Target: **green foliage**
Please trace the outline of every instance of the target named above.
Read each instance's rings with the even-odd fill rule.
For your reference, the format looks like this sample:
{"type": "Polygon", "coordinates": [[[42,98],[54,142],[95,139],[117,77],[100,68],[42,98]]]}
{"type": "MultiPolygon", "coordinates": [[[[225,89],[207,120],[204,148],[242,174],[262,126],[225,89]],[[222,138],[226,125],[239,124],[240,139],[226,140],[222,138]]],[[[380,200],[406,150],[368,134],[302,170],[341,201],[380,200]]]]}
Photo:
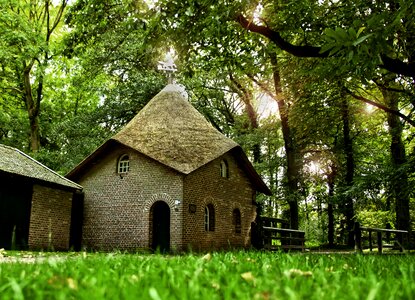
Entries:
{"type": "Polygon", "coordinates": [[[357,212],[356,221],[361,222],[362,226],[378,228],[387,228],[386,225],[389,224],[393,230],[394,218],[393,213],[390,211],[375,211],[361,210],[357,212]]]}

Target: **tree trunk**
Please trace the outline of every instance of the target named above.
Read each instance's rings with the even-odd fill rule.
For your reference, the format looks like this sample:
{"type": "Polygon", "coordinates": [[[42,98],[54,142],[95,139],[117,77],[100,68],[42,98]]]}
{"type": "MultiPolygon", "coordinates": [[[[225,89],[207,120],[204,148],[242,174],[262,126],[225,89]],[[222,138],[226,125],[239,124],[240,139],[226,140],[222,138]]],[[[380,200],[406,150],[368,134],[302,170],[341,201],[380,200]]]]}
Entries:
{"type": "MultiPolygon", "coordinates": [[[[249,122],[249,131],[253,131],[259,128],[258,119],[258,115],[253,105],[254,96],[251,90],[245,86],[244,86],[230,73],[230,86],[232,90],[236,92],[245,105],[245,111],[247,115],[249,122]]],[[[261,162],[261,145],[258,141],[251,148],[253,159],[255,163],[261,162]]]]}
{"type": "Polygon", "coordinates": [[[277,59],[275,53],[271,53],[270,58],[273,69],[273,76],[274,84],[281,123],[282,132],[284,141],[284,146],[286,154],[286,158],[287,168],[286,172],[287,180],[287,193],[286,197],[290,208],[290,227],[293,229],[298,229],[299,225],[298,193],[299,185],[299,169],[295,144],[291,128],[289,122],[289,114],[288,107],[282,94],[282,88],[280,74],[279,72],[277,59]]]}
{"type": "MultiPolygon", "coordinates": [[[[346,158],[346,167],[345,184],[347,189],[351,188],[353,184],[355,166],[354,157],[353,146],[353,142],[350,136],[350,114],[347,99],[343,96],[341,105],[343,128],[344,151],[346,158]]],[[[354,210],[353,199],[347,192],[343,202],[343,213],[346,218],[347,245],[353,247],[354,245],[353,226],[354,228],[354,210]]]]}
{"type": "Polygon", "coordinates": [[[298,229],[299,227],[299,211],[298,202],[296,201],[289,201],[290,215],[290,225],[291,229],[298,229]]]}
{"type": "Polygon", "coordinates": [[[329,247],[333,247],[334,245],[334,209],[333,204],[329,202],[328,205],[328,211],[327,209],[328,215],[328,241],[329,247]]]}
{"type": "Polygon", "coordinates": [[[328,218],[328,242],[330,247],[334,246],[334,209],[332,201],[334,194],[334,182],[336,174],[336,169],[333,167],[331,167],[331,171],[328,175],[327,177],[328,191],[328,206],[327,210],[328,218]]]}
{"type": "MultiPolygon", "coordinates": [[[[402,139],[403,125],[399,118],[395,115],[391,114],[387,114],[387,118],[391,140],[390,150],[391,156],[391,162],[394,170],[390,179],[391,193],[395,201],[396,208],[396,228],[400,230],[410,230],[409,195],[408,175],[404,165],[407,161],[405,147],[402,139]]],[[[396,94],[385,89],[381,89],[385,101],[391,109],[399,110],[399,100],[396,94]]]]}
{"type": "Polygon", "coordinates": [[[30,80],[30,74],[33,64],[33,62],[25,67],[23,74],[24,88],[24,97],[29,120],[30,128],[30,147],[31,151],[38,151],[40,148],[40,142],[39,119],[39,104],[38,99],[33,99],[32,88],[30,80]]]}
{"type": "Polygon", "coordinates": [[[51,0],[43,1],[43,5],[35,5],[25,6],[25,9],[16,8],[14,12],[29,22],[30,26],[38,28],[35,30],[39,38],[44,41],[40,44],[33,45],[40,48],[36,55],[31,58],[29,64],[25,57],[16,64],[16,72],[22,86],[23,90],[22,94],[28,114],[30,129],[30,147],[31,151],[38,151],[41,145],[40,140],[39,114],[40,110],[40,105],[43,95],[44,73],[51,58],[49,55],[49,47],[52,34],[58,26],[61,21],[68,2],[67,0],[60,1],[60,4],[53,5],[51,0]],[[36,94],[35,98],[33,94],[31,79],[31,73],[34,69],[33,67],[36,62],[36,74],[32,79],[35,78],[37,83],[36,94]],[[21,77],[23,73],[23,79],[21,77]]]}

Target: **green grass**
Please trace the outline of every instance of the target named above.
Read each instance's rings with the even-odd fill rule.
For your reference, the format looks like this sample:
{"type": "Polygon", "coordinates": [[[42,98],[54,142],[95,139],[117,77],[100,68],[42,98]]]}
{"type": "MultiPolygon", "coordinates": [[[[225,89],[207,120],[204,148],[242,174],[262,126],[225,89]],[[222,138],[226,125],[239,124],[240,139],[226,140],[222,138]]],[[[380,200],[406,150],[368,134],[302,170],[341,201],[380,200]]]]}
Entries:
{"type": "Polygon", "coordinates": [[[194,254],[179,256],[147,255],[114,253],[100,253],[32,254],[36,256],[43,255],[43,259],[35,263],[23,263],[20,258],[23,254],[16,252],[7,255],[13,255],[18,262],[0,263],[0,299],[7,299],[191,299],[365,299],[415,299],[415,257],[411,255],[339,255],[295,254],[252,252],[213,253],[206,256],[194,254]]]}

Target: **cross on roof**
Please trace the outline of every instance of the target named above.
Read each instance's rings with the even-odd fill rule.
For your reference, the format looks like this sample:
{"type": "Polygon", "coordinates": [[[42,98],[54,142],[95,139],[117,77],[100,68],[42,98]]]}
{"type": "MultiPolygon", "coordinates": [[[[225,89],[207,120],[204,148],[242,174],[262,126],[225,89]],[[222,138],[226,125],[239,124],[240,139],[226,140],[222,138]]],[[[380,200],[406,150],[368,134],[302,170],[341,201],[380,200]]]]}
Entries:
{"type": "Polygon", "coordinates": [[[174,80],[174,76],[173,75],[177,70],[177,68],[172,58],[168,56],[167,61],[159,61],[158,70],[160,70],[166,72],[169,84],[172,84],[174,80]]]}

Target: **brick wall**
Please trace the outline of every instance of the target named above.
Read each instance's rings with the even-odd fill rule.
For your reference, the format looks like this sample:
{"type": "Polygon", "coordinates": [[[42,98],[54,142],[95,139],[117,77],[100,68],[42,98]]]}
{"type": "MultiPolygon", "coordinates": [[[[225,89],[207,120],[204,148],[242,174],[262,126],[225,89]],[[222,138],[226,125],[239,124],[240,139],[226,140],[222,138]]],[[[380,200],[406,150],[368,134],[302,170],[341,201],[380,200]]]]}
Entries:
{"type": "Polygon", "coordinates": [[[110,153],[105,155],[78,181],[84,188],[85,197],[84,202],[84,216],[82,246],[87,248],[107,250],[117,249],[128,250],[148,249],[150,245],[150,211],[153,204],[157,201],[164,201],[169,205],[171,214],[170,221],[170,249],[182,249],[182,213],[181,206],[174,203],[183,198],[183,175],[129,148],[120,146],[110,153]],[[124,154],[128,154],[130,161],[130,171],[121,177],[117,172],[117,159],[124,154]]]}
{"type": "Polygon", "coordinates": [[[57,189],[38,185],[33,185],[33,192],[29,231],[29,249],[40,249],[69,250],[71,210],[73,193],[57,189]]]}
{"type": "Polygon", "coordinates": [[[184,248],[190,248],[194,250],[226,249],[238,247],[250,247],[250,224],[255,218],[255,207],[252,203],[252,200],[254,191],[247,177],[237,164],[233,156],[229,152],[222,157],[211,162],[190,174],[184,178],[184,194],[183,211],[184,215],[183,236],[183,240],[184,248]],[[204,224],[204,212],[205,206],[210,203],[214,205],[215,211],[215,229],[213,232],[205,231],[204,224]],[[235,208],[239,209],[241,214],[241,233],[235,233],[235,224],[232,224],[232,213],[235,208]],[[226,159],[229,169],[229,178],[224,178],[220,176],[220,163],[222,159],[226,159]],[[197,210],[193,213],[189,212],[189,205],[197,210]]]}
{"type": "Polygon", "coordinates": [[[250,224],[255,218],[255,206],[251,203],[254,191],[245,174],[238,166],[233,156],[229,154],[215,160],[190,174],[185,176],[129,148],[120,146],[113,151],[103,156],[78,182],[84,187],[85,198],[84,203],[84,216],[82,246],[90,249],[111,250],[115,249],[128,250],[148,249],[151,244],[151,206],[158,201],[163,201],[170,206],[170,247],[174,250],[198,250],[225,249],[250,246],[250,224]],[[215,208],[215,232],[206,232],[204,226],[204,207],[211,202],[215,208]],[[130,160],[130,172],[121,178],[116,169],[118,157],[128,153],[130,160]],[[232,213],[235,208],[239,209],[241,216],[241,233],[235,233],[235,226],[232,222],[232,213]],[[228,162],[230,177],[225,179],[220,176],[220,162],[224,157],[228,162]],[[189,204],[196,208],[195,213],[189,212],[189,204]]]}

